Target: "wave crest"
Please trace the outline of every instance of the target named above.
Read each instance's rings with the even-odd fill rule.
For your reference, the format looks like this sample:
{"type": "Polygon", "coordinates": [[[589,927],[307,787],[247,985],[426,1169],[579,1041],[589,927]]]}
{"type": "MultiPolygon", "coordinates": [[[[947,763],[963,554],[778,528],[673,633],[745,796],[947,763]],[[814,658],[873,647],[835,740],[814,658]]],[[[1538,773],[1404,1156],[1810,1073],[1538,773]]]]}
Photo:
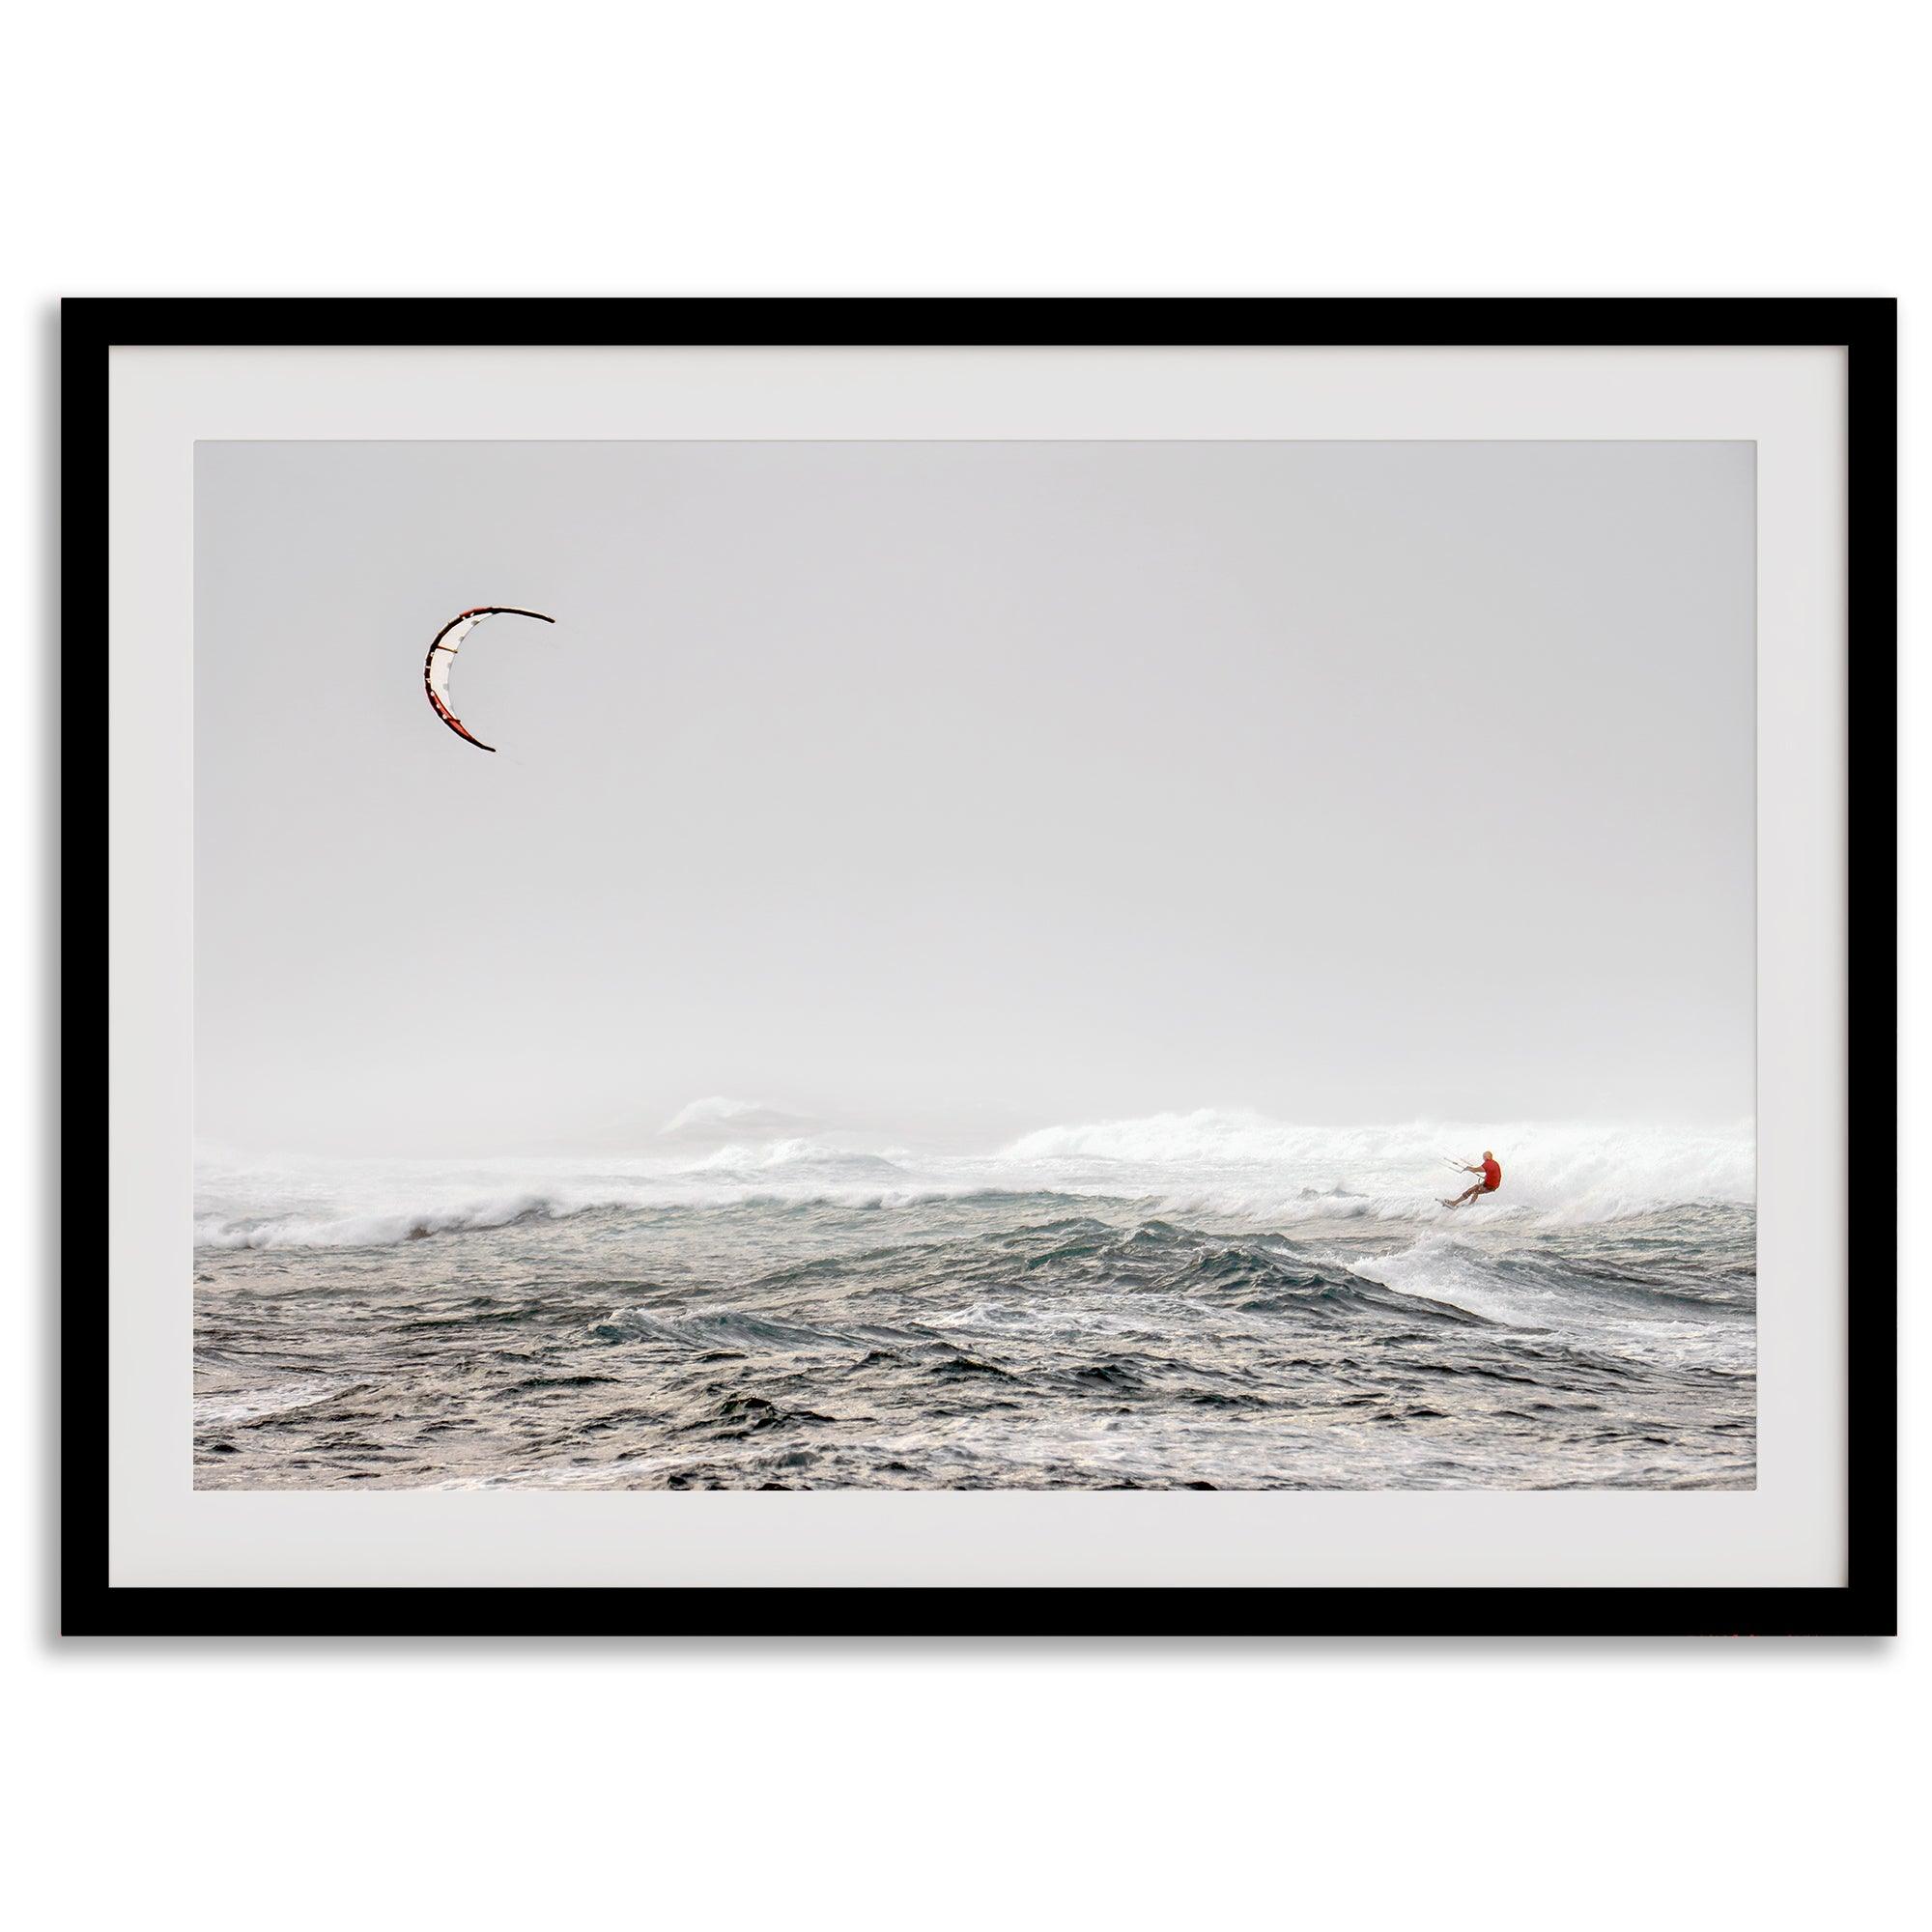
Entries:
{"type": "Polygon", "coordinates": [[[1429,1123],[1328,1129],[1292,1125],[1242,1113],[1202,1110],[1039,1128],[987,1154],[845,1145],[801,1133],[734,1133],[721,1145],[666,1148],[617,1160],[507,1160],[462,1165],[341,1163],[328,1168],[198,1171],[196,1244],[213,1248],[371,1246],[602,1211],[764,1208],[888,1208],[988,1196],[1124,1201],[1195,1221],[1252,1227],[1346,1221],[1424,1222],[1449,1219],[1437,1199],[1466,1184],[1449,1164],[1493,1147],[1505,1169],[1501,1194],[1457,1216],[1458,1230],[1507,1224],[1560,1226],[1608,1221],[1663,1208],[1750,1204],[1756,1191],[1752,1129],[1634,1128],[1548,1123],[1429,1123]]]}

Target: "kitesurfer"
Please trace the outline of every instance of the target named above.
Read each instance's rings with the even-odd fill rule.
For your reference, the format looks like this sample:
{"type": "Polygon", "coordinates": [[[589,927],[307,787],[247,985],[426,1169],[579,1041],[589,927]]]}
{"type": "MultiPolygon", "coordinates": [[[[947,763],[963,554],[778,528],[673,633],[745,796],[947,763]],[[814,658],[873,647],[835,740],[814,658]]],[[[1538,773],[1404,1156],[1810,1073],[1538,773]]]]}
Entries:
{"type": "Polygon", "coordinates": [[[1499,1188],[1502,1176],[1501,1167],[1491,1151],[1485,1150],[1480,1163],[1463,1164],[1461,1170],[1479,1176],[1478,1179],[1459,1197],[1443,1199],[1442,1206],[1454,1208],[1493,1193],[1499,1188]]]}

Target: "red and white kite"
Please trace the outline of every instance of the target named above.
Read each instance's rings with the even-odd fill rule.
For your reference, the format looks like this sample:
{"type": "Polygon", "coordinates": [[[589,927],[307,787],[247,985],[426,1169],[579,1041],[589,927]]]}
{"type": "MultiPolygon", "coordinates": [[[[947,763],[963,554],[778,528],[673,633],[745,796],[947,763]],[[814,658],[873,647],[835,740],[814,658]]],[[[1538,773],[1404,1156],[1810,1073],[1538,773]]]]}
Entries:
{"type": "Polygon", "coordinates": [[[507,607],[477,607],[464,611],[440,630],[428,652],[424,674],[425,688],[432,706],[444,723],[464,740],[489,753],[497,749],[484,743],[465,727],[448,704],[448,679],[461,640],[483,620],[497,614],[521,615],[548,623],[556,621],[543,613],[507,607]]]}

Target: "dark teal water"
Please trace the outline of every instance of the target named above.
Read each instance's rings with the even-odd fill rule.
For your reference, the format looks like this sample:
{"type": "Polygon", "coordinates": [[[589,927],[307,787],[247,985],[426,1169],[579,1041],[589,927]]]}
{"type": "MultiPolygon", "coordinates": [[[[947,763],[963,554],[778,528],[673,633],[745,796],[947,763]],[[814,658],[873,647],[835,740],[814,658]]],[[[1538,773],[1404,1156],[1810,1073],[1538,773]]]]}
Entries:
{"type": "Polygon", "coordinates": [[[196,1253],[196,1485],[228,1489],[507,1485],[609,1488],[1751,1488],[1755,1463],[1755,1213],[1741,1204],[1670,1207],[1567,1226],[1529,1216],[1371,1217],[1318,1202],[1280,1223],[1178,1216],[1152,1199],[991,1190],[936,1201],[737,1201],[709,1206],[531,1207],[494,1225],[338,1233],[332,1245],[202,1246],[196,1253]]]}

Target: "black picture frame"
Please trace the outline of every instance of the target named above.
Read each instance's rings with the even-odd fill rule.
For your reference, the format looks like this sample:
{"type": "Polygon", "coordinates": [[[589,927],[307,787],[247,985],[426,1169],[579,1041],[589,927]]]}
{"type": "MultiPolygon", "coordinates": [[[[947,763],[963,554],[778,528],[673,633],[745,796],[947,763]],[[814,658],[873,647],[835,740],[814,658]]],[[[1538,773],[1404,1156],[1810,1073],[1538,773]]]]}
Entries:
{"type": "MultiPolygon", "coordinates": [[[[91,1278],[62,1296],[60,1590],[62,1632],[72,1635],[1101,1634],[1890,1634],[1896,1631],[1896,303],[1889,298],[81,298],[62,305],[61,561],[64,638],[85,663],[108,635],[108,351],[115,346],[795,346],[1842,347],[1846,352],[1848,737],[1848,1139],[1861,1204],[1848,1236],[1847,1582],[1835,1587],[1414,1587],[249,1588],[109,1586],[108,1576],[107,1297],[91,1278]]],[[[99,1225],[104,1126],[74,1094],[63,1109],[61,1215],[72,1230],[99,1225]]],[[[65,824],[82,827],[104,781],[107,753],[91,701],[63,707],[61,808],[65,824]]],[[[77,892],[64,920],[70,1014],[91,1013],[88,981],[105,993],[105,917],[77,892]]],[[[96,1078],[92,1026],[80,1020],[63,1037],[62,1081],[96,1078]]],[[[76,885],[85,860],[77,848],[64,869],[76,885]]]]}

